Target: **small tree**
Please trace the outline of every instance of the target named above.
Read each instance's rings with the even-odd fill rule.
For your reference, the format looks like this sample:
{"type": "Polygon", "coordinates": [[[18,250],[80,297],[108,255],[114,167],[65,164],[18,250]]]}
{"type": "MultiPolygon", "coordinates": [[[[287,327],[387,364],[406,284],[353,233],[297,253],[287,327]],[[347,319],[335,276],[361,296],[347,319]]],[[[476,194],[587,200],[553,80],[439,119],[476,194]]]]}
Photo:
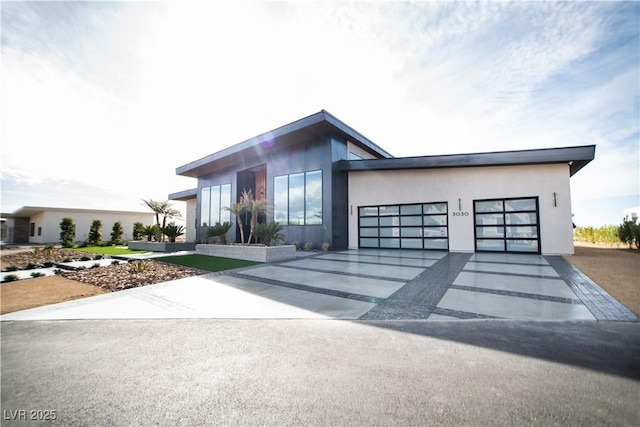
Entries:
{"type": "MultiPolygon", "coordinates": [[[[163,201],[161,202],[150,199],[148,200],[142,199],[145,205],[154,212],[156,220],[156,225],[159,230],[166,226],[167,219],[176,218],[181,218],[181,213],[179,210],[172,208],[172,204],[168,201],[163,201]],[[160,217],[163,217],[161,222],[160,217]]],[[[162,237],[162,235],[157,237],[162,237]]]]}
{"type": "Polygon", "coordinates": [[[140,222],[136,222],[133,224],[132,239],[135,240],[142,240],[143,236],[145,235],[144,232],[144,224],[140,222]]]}
{"type": "Polygon", "coordinates": [[[244,232],[242,218],[241,216],[243,212],[244,214],[244,209],[243,205],[239,202],[238,202],[229,207],[225,207],[224,209],[228,210],[228,211],[236,216],[237,223],[240,230],[241,240],[240,244],[244,244],[244,232]]]}
{"type": "Polygon", "coordinates": [[[61,231],[60,236],[60,242],[63,247],[67,248],[71,248],[74,244],[76,228],[72,218],[66,217],[61,220],[60,226],[61,231]]]}
{"type": "Polygon", "coordinates": [[[118,221],[113,224],[110,243],[114,245],[118,244],[122,244],[122,237],[124,233],[124,232],[121,221],[118,221]]]}
{"type": "Polygon", "coordinates": [[[87,240],[88,244],[94,246],[99,246],[102,241],[102,224],[100,220],[93,220],[92,224],[90,228],[89,233],[87,240]]]}
{"type": "Polygon", "coordinates": [[[634,244],[638,250],[640,248],[640,224],[636,223],[636,219],[632,220],[625,220],[617,229],[620,240],[625,243],[629,245],[630,249],[634,244]]]}

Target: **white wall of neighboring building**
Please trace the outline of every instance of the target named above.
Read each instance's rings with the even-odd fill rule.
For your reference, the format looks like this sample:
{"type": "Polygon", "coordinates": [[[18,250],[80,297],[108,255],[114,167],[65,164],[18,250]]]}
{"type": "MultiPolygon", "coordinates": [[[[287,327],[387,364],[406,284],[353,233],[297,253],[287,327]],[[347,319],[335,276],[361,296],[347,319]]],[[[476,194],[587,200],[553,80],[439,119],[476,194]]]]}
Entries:
{"type": "Polygon", "coordinates": [[[448,202],[449,250],[453,252],[474,252],[474,230],[473,201],[482,199],[528,197],[539,197],[540,230],[540,247],[543,255],[574,254],[569,168],[566,164],[529,165],[405,170],[386,170],[349,172],[349,248],[358,248],[358,206],[439,202],[448,202]],[[556,206],[554,206],[554,192],[556,196],[556,206]]]}
{"type": "Polygon", "coordinates": [[[631,220],[632,221],[636,221],[639,217],[640,219],[640,206],[635,206],[637,207],[628,208],[623,210],[623,220],[627,221],[631,220]]]}
{"type": "Polygon", "coordinates": [[[95,219],[102,221],[102,232],[103,240],[107,242],[110,238],[113,226],[116,221],[121,221],[124,233],[123,240],[132,240],[133,223],[140,222],[146,225],[151,225],[155,223],[154,213],[121,212],[115,211],[93,211],[71,210],[47,210],[46,209],[30,217],[30,223],[35,223],[35,231],[34,236],[29,236],[29,243],[35,243],[39,244],[50,243],[58,243],[60,240],[60,224],[63,218],[68,217],[73,219],[76,229],[75,241],[80,242],[85,241],[88,236],[91,225],[95,219]],[[37,235],[39,227],[41,231],[41,235],[37,235]]]}

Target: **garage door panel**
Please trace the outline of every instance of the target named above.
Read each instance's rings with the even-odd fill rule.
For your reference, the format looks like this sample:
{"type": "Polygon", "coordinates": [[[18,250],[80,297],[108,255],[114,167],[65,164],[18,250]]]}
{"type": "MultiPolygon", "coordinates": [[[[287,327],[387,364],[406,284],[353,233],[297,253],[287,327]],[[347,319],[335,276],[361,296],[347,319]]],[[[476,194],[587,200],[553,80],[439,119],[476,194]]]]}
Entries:
{"type": "Polygon", "coordinates": [[[539,228],[539,210],[537,197],[527,197],[523,198],[516,198],[493,200],[474,200],[474,214],[476,251],[540,253],[539,228]]]}

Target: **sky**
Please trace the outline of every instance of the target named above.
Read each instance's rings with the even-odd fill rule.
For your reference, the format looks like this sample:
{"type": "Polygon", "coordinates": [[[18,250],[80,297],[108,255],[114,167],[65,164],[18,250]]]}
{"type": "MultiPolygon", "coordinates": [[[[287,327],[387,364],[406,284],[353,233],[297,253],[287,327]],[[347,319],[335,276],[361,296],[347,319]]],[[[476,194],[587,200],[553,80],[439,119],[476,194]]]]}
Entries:
{"type": "Polygon", "coordinates": [[[146,211],[142,199],[167,200],[170,193],[197,187],[196,179],[176,176],[175,168],[324,109],[397,157],[590,145],[597,145],[595,159],[571,179],[573,222],[582,227],[621,223],[623,209],[640,205],[640,2],[373,2],[310,1],[284,2],[253,1],[81,2],[1,2],[1,182],[0,211],[9,213],[23,206],[41,206],[146,211]]]}

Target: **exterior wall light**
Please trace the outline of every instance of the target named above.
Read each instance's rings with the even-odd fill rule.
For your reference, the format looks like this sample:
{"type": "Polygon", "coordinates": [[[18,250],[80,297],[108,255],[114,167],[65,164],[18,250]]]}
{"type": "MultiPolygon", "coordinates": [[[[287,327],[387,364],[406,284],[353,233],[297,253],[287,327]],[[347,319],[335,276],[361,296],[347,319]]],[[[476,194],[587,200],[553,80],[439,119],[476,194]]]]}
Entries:
{"type": "Polygon", "coordinates": [[[557,193],[555,192],[553,192],[553,201],[554,207],[557,207],[557,193]]]}

